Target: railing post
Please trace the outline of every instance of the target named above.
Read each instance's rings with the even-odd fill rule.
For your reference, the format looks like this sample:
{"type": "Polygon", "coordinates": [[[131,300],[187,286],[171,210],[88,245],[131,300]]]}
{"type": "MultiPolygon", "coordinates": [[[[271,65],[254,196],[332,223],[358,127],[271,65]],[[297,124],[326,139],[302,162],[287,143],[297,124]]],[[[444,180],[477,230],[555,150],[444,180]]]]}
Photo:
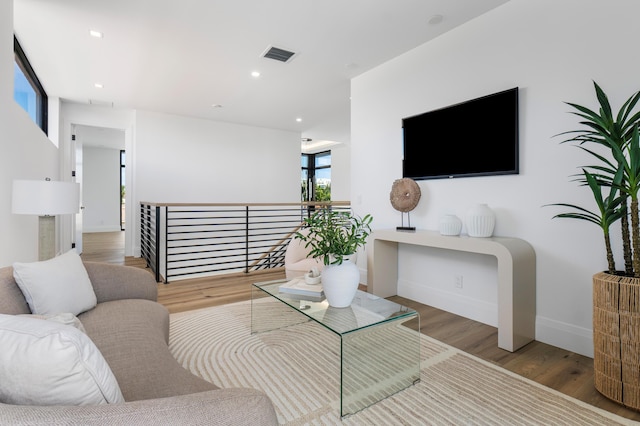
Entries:
{"type": "Polygon", "coordinates": [[[249,205],[245,206],[245,273],[249,273],[249,205]]]}
{"type": "Polygon", "coordinates": [[[146,259],[145,253],[144,242],[146,233],[144,219],[144,205],[140,202],[139,209],[140,207],[139,213],[140,223],[141,233],[140,231],[141,239],[141,257],[146,260],[147,267],[149,266],[148,263],[149,263],[147,257],[146,259]]]}
{"type": "Polygon", "coordinates": [[[160,282],[160,273],[159,269],[160,265],[159,261],[160,259],[160,206],[155,206],[155,217],[156,221],[155,232],[155,275],[156,282],[160,282]]]}

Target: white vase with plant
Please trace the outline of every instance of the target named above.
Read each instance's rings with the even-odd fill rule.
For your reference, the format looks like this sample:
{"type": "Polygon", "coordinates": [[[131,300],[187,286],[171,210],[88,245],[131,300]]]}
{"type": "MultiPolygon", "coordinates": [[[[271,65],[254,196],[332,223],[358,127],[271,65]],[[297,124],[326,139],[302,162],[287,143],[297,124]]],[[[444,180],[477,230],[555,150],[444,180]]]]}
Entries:
{"type": "Polygon", "coordinates": [[[350,305],[358,288],[360,276],[357,266],[351,259],[357,252],[359,248],[364,246],[371,231],[370,225],[373,218],[368,214],[361,218],[348,211],[336,210],[325,208],[318,211],[304,220],[304,225],[308,231],[308,234],[297,233],[296,237],[305,242],[305,247],[310,248],[310,255],[315,258],[320,258],[325,266],[322,272],[321,279],[325,296],[330,306],[335,307],[346,307],[350,305]]]}

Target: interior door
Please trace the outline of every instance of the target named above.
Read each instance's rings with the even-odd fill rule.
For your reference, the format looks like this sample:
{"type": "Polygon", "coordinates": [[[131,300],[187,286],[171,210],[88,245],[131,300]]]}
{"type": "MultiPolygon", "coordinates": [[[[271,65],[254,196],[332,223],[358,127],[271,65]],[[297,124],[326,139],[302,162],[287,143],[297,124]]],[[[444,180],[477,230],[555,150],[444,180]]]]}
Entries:
{"type": "MultiPolygon", "coordinates": [[[[75,247],[78,254],[81,254],[83,250],[83,213],[84,209],[83,200],[83,142],[74,136],[71,141],[72,149],[75,154],[75,182],[80,184],[80,208],[79,213],[75,215],[75,247]]],[[[75,128],[73,133],[75,134],[75,128]]]]}

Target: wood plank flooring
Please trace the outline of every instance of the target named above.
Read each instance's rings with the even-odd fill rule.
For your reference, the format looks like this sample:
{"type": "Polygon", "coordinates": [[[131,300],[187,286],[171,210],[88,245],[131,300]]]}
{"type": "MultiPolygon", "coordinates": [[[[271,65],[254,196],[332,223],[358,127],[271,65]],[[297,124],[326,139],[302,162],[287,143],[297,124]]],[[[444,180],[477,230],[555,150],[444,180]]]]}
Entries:
{"type": "MultiPolygon", "coordinates": [[[[389,299],[410,307],[419,312],[421,321],[421,332],[466,352],[587,403],[635,421],[640,421],[640,412],[628,409],[607,399],[595,390],[593,383],[593,359],[549,345],[535,341],[513,353],[497,348],[497,328],[462,317],[396,295],[389,299]]],[[[250,299],[251,283],[284,278],[284,270],[274,270],[270,272],[246,274],[237,274],[177,281],[168,284],[158,283],[159,301],[172,313],[231,303],[250,299]]],[[[120,248],[124,246],[123,232],[83,234],[83,259],[130,265],[145,268],[145,262],[138,258],[125,257],[120,248]]]]}
{"type": "Polygon", "coordinates": [[[100,262],[119,264],[125,264],[124,250],[125,244],[125,234],[123,230],[118,232],[82,233],[82,257],[88,260],[100,262]]]}

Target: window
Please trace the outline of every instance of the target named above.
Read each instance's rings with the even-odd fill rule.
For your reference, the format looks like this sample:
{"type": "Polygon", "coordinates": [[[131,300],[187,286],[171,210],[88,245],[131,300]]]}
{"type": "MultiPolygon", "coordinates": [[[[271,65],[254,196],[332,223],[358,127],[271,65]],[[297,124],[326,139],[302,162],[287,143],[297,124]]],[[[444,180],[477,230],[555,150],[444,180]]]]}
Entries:
{"type": "Polygon", "coordinates": [[[29,115],[34,122],[47,134],[47,108],[48,100],[47,95],[39,81],[16,37],[14,35],[14,99],[29,115]]]}
{"type": "Polygon", "coordinates": [[[326,151],[313,154],[302,154],[301,159],[301,189],[302,201],[331,201],[331,151],[326,151]]]}

